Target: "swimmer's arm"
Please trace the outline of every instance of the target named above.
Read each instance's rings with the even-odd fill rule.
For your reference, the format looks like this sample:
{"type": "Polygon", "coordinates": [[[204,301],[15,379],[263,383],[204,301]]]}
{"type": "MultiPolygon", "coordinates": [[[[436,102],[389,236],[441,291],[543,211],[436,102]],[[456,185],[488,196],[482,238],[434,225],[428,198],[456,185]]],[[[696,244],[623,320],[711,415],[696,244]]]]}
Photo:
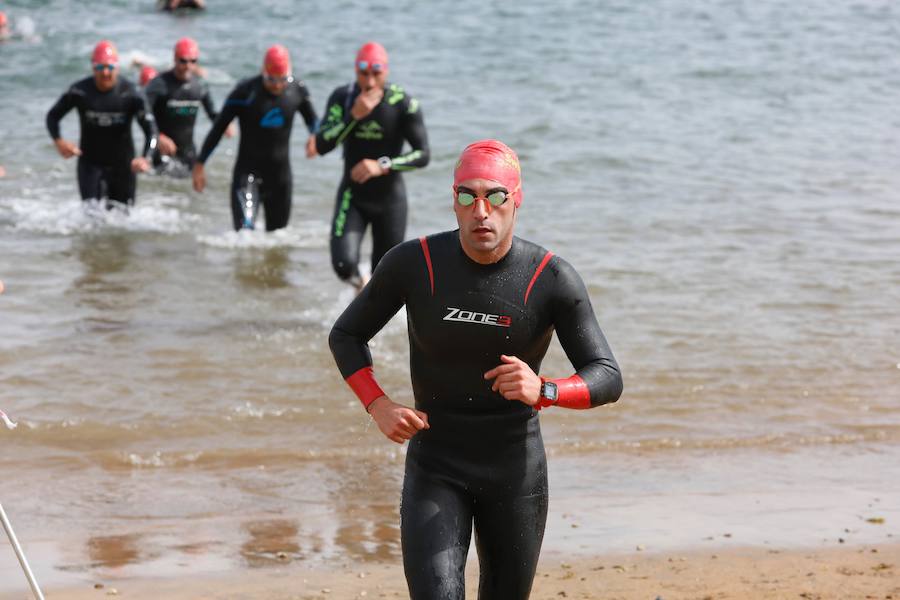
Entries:
{"type": "Polygon", "coordinates": [[[426,129],[424,123],[424,118],[418,102],[415,98],[408,98],[405,103],[406,111],[403,122],[403,128],[405,139],[409,142],[411,150],[404,154],[392,158],[391,170],[398,171],[407,171],[425,167],[430,161],[430,153],[426,129]]]}
{"type": "Polygon", "coordinates": [[[301,115],[305,123],[310,134],[315,134],[319,125],[319,121],[315,111],[315,109],[310,99],[310,95],[307,89],[301,83],[300,87],[303,98],[299,105],[297,110],[301,115]]]}
{"type": "Polygon", "coordinates": [[[421,254],[415,256],[411,250],[418,250],[407,244],[390,250],[380,262],[368,284],[338,319],[329,335],[329,343],[340,372],[372,417],[381,432],[391,441],[400,444],[410,439],[419,431],[430,427],[427,414],[414,408],[393,402],[380,387],[375,379],[370,352],[367,343],[393,317],[403,304],[406,292],[403,284],[414,267],[412,261],[421,262],[421,254]]]}
{"type": "Polygon", "coordinates": [[[345,95],[349,92],[345,86],[333,92],[326,105],[326,111],[315,137],[315,148],[318,154],[323,155],[328,153],[341,143],[356,123],[349,110],[345,111],[344,106],[345,95]]]}
{"type": "Polygon", "coordinates": [[[211,128],[204,141],[197,159],[197,163],[204,164],[212,154],[232,120],[237,116],[240,109],[248,103],[246,101],[236,96],[236,89],[226,101],[221,112],[216,117],[211,128]]]}
{"type": "Polygon", "coordinates": [[[144,158],[149,158],[153,151],[156,149],[158,141],[158,132],[153,114],[148,109],[144,97],[140,95],[134,96],[135,108],[135,115],[139,124],[143,131],[145,136],[145,142],[143,154],[144,158]]]}
{"type": "Polygon", "coordinates": [[[49,111],[46,116],[46,126],[51,137],[54,141],[61,138],[59,122],[70,110],[76,106],[76,93],[71,89],[62,95],[49,111]]]}
{"type": "Polygon", "coordinates": [[[211,121],[215,121],[218,114],[215,109],[214,104],[212,100],[208,85],[207,86],[204,81],[204,93],[201,102],[208,117],[211,121]]]}
{"type": "Polygon", "coordinates": [[[160,96],[166,93],[166,85],[163,77],[157,76],[148,83],[144,90],[144,94],[146,99],[148,110],[152,112],[160,96]]]}
{"type": "Polygon", "coordinates": [[[408,248],[397,247],[388,252],[380,262],[369,282],[344,311],[334,324],[329,337],[329,345],[340,372],[367,409],[376,400],[385,395],[374,379],[373,362],[368,343],[388,322],[399,310],[403,304],[405,295],[402,284],[404,279],[403,256],[408,248]]]}
{"type": "Polygon", "coordinates": [[[554,325],[561,345],[576,371],[571,377],[556,379],[547,379],[558,385],[559,396],[556,405],[567,408],[584,409],[614,402],[621,396],[623,385],[620,370],[597,320],[584,284],[581,278],[570,265],[558,257],[554,257],[556,278],[556,294],[552,300],[554,325]]]}

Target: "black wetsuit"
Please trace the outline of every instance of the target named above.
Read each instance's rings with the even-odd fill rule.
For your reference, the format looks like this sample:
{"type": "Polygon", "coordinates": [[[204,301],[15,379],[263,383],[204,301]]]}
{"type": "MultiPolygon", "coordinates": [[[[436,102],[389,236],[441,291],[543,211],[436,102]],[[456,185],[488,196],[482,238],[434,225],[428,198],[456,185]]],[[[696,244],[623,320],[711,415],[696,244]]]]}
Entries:
{"type": "Polygon", "coordinates": [[[135,200],[136,178],[131,169],[131,162],[135,155],[131,126],[133,117],[137,119],[145,135],[144,156],[149,157],[156,144],[156,128],[152,115],[147,109],[144,97],[133,83],[120,76],[111,90],[104,92],[99,91],[92,76],[76,82],[47,113],[46,125],[51,137],[55,140],[61,137],[59,122],[73,108],[78,110],[81,127],[80,147],[82,154],[78,159],[77,169],[80,193],[83,200],[100,199],[105,196],[114,201],[130,204],[135,200]]]}
{"type": "Polygon", "coordinates": [[[246,183],[248,175],[253,175],[258,184],[266,216],[266,227],[268,231],[285,227],[289,220],[292,197],[292,173],[290,161],[290,137],[295,112],[300,112],[310,132],[316,131],[317,119],[307,88],[299,81],[291,81],[280,95],[276,96],[268,92],[263,84],[262,76],[258,75],[239,83],[229,96],[206,138],[197,161],[205,163],[215,148],[228,125],[236,116],[240,121],[240,138],[238,156],[234,166],[231,195],[234,229],[241,229],[244,217],[238,199],[239,192],[246,183]]]}
{"type": "Polygon", "coordinates": [[[361,89],[355,82],[336,89],[329,99],[324,119],[316,138],[317,151],[324,155],[343,142],[344,162],[343,176],[338,189],[331,231],[331,247],[332,267],[342,280],[357,280],[361,242],[367,226],[371,223],[373,240],[372,271],[387,251],[404,239],[407,220],[407,199],[401,172],[426,166],[429,161],[429,150],[422,112],[418,101],[394,83],[386,85],[383,100],[360,122],[353,119],[351,109],[361,89]],[[352,169],[363,158],[376,159],[385,156],[392,159],[391,171],[386,175],[372,178],[363,184],[354,183],[349,176],[352,169]],[[401,155],[405,139],[412,149],[401,155]]]}
{"type": "Polygon", "coordinates": [[[507,400],[491,390],[492,383],[482,375],[501,363],[500,354],[517,356],[538,373],[554,330],[585,388],[583,409],[616,401],[623,390],[619,369],[598,324],[582,280],[568,263],[530,242],[515,238],[508,254],[495,264],[481,265],[465,256],[456,230],[399,245],[383,257],[370,282],[335,323],[329,341],[341,374],[347,378],[372,364],[367,343],[405,303],[410,345],[410,369],[416,408],[426,413],[431,428],[419,431],[409,442],[401,510],[401,532],[405,570],[412,599],[454,600],[463,598],[465,561],[473,523],[481,570],[479,599],[484,600],[524,600],[529,594],[541,545],[547,511],[546,463],[537,410],[521,402],[507,400]]]}
{"type": "MultiPolygon", "coordinates": [[[[193,76],[184,81],[177,78],[173,70],[169,70],[153,79],[145,89],[147,103],[155,118],[159,131],[172,139],[177,147],[176,154],[172,157],[184,166],[182,170],[186,175],[196,160],[196,150],[193,136],[196,119],[201,106],[212,121],[217,117],[207,83],[201,78],[193,76]]],[[[156,150],[153,157],[154,166],[160,167],[166,161],[156,150]]]]}

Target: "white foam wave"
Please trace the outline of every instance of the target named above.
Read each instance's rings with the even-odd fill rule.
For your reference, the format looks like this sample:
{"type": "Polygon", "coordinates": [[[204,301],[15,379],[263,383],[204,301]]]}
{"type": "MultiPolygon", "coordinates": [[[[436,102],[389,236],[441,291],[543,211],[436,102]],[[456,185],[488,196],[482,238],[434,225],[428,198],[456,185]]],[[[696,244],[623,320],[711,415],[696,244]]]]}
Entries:
{"type": "Polygon", "coordinates": [[[15,31],[25,40],[33,43],[41,41],[41,37],[36,35],[36,26],[34,21],[28,16],[20,16],[15,21],[15,31]]]}
{"type": "Polygon", "coordinates": [[[55,201],[44,198],[24,198],[12,199],[7,203],[8,215],[14,229],[35,232],[65,235],[77,233],[114,230],[155,232],[173,234],[185,229],[196,220],[196,216],[184,214],[174,206],[178,201],[166,196],[141,196],[137,205],[127,208],[114,206],[111,210],[107,210],[102,203],[76,200],[55,201]]]}
{"type": "MultiPolygon", "coordinates": [[[[250,417],[256,419],[261,419],[267,417],[281,417],[287,412],[301,412],[296,409],[269,409],[257,407],[252,402],[246,402],[241,406],[235,407],[232,411],[237,417],[250,417]]],[[[231,417],[227,417],[227,420],[231,420],[231,417]]]]}
{"type": "Polygon", "coordinates": [[[199,451],[179,455],[175,454],[164,456],[162,452],[157,451],[145,457],[135,453],[130,453],[124,456],[124,463],[133,467],[146,468],[157,468],[169,466],[183,466],[195,463],[203,453],[199,451]]]}
{"type": "Polygon", "coordinates": [[[235,249],[254,248],[265,249],[279,247],[320,248],[327,246],[328,223],[318,221],[301,221],[283,229],[268,233],[262,229],[252,230],[229,231],[217,234],[207,235],[199,235],[197,238],[200,243],[217,248],[235,249]]]}

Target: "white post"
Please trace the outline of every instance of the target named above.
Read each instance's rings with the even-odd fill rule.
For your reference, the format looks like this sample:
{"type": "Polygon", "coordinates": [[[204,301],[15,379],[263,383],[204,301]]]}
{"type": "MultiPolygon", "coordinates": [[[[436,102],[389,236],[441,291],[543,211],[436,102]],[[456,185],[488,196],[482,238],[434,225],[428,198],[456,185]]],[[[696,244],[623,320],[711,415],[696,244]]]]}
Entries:
{"type": "Polygon", "coordinates": [[[11,525],[1,503],[0,505],[0,520],[14,550],[28,581],[37,600],[44,600],[44,597],[36,581],[25,556],[16,538],[11,525]]]}

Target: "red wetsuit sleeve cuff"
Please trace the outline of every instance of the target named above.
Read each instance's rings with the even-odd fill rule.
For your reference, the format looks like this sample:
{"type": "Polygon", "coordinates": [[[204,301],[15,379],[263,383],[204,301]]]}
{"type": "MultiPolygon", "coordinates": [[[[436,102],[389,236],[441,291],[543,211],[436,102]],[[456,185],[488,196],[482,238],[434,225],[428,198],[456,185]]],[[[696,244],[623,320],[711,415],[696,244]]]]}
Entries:
{"type": "Polygon", "coordinates": [[[385,394],[378,384],[374,377],[373,367],[369,366],[361,369],[354,373],[345,380],[360,400],[366,410],[373,401],[385,394]]]}
{"type": "Polygon", "coordinates": [[[587,409],[591,407],[590,396],[590,391],[587,385],[581,377],[576,374],[567,378],[546,380],[557,384],[558,396],[556,403],[552,403],[542,398],[538,404],[542,408],[549,406],[558,406],[573,409],[587,409]]]}

